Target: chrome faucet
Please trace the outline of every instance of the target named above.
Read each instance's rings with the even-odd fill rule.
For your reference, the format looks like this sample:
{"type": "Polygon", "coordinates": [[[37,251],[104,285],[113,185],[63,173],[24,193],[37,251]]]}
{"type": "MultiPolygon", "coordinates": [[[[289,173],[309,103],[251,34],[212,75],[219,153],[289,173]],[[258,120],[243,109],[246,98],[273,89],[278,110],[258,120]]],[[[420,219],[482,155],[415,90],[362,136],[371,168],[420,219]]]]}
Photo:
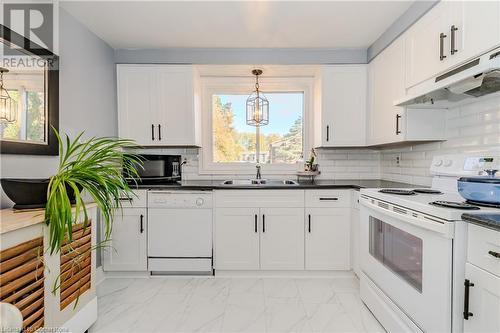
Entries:
{"type": "Polygon", "coordinates": [[[256,166],[256,179],[259,179],[260,181],[261,177],[261,167],[258,163],[256,166]]]}

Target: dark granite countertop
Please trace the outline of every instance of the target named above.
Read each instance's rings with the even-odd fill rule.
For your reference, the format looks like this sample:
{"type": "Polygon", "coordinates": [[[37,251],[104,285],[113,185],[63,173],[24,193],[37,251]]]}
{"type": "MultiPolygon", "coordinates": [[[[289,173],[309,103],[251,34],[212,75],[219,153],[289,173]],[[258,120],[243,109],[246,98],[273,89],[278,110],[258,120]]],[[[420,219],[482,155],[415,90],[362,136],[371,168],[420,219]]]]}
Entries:
{"type": "Polygon", "coordinates": [[[170,190],[204,190],[225,189],[229,190],[240,189],[350,189],[373,188],[408,188],[423,187],[410,184],[376,179],[372,179],[368,180],[321,180],[313,182],[302,182],[297,185],[275,185],[271,186],[267,185],[222,185],[222,180],[203,180],[183,181],[176,184],[164,185],[159,184],[155,185],[140,185],[136,188],[145,189],[170,190]]]}
{"type": "Polygon", "coordinates": [[[462,215],[462,219],[467,222],[471,223],[488,228],[500,231],[500,213],[490,212],[492,213],[466,213],[462,215]]]}

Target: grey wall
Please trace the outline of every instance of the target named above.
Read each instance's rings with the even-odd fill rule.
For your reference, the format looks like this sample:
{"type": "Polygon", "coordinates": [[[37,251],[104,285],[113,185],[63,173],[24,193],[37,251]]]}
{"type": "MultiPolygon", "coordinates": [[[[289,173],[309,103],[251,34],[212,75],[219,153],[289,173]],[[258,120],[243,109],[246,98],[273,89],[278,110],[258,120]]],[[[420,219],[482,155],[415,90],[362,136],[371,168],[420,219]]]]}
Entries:
{"type": "MultiPolygon", "coordinates": [[[[117,118],[115,72],[114,67],[114,51],[103,41],[91,32],[63,9],[60,7],[59,28],[60,82],[60,132],[73,136],[84,130],[86,136],[117,136],[117,118]]],[[[50,176],[57,169],[58,157],[0,155],[1,177],[19,177],[30,178],[50,176]]],[[[1,191],[1,208],[9,207],[13,204],[1,191]]]]}
{"type": "Polygon", "coordinates": [[[438,0],[434,0],[430,1],[417,1],[412,4],[405,13],[398,18],[367,50],[367,61],[369,62],[381,52],[414,23],[440,1],[438,0]]]}
{"type": "Polygon", "coordinates": [[[267,64],[346,64],[367,63],[367,54],[366,49],[295,49],[263,48],[172,48],[170,49],[117,49],[115,52],[115,59],[117,63],[138,63],[203,64],[250,64],[254,63],[267,64]]]}

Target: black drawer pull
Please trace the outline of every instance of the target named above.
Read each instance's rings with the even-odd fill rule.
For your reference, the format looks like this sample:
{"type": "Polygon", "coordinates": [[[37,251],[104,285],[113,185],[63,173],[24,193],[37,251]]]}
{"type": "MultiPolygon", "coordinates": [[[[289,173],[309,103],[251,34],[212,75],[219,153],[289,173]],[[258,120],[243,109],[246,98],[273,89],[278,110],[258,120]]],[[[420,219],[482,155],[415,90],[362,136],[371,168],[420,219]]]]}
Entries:
{"type": "Polygon", "coordinates": [[[117,200],[122,201],[127,201],[132,202],[133,199],[131,198],[120,198],[117,200]]]}
{"type": "Polygon", "coordinates": [[[155,127],[155,125],[153,124],[151,125],[151,129],[152,141],[156,140],[155,139],[154,133],[155,127]]]}
{"type": "Polygon", "coordinates": [[[488,251],[488,254],[496,258],[500,258],[500,253],[493,251],[488,251]]]}
{"type": "Polygon", "coordinates": [[[308,232],[311,233],[311,216],[309,213],[308,218],[308,232]]]}
{"type": "Polygon", "coordinates": [[[161,138],[161,124],[158,124],[158,139],[159,141],[163,140],[161,138]]]}
{"type": "Polygon", "coordinates": [[[263,231],[264,234],[265,232],[265,216],[263,213],[262,217],[263,231]]]}
{"type": "Polygon", "coordinates": [[[464,307],[463,316],[465,320],[468,320],[470,316],[471,318],[473,315],[473,313],[469,311],[469,295],[470,287],[474,287],[474,283],[471,283],[470,280],[466,279],[465,278],[464,287],[465,287],[464,294],[464,307]]]}
{"type": "Polygon", "coordinates": [[[329,198],[327,197],[322,197],[318,199],[321,201],[338,201],[338,198],[334,197],[329,198]]]}
{"type": "Polygon", "coordinates": [[[254,217],[255,218],[254,225],[254,232],[257,233],[258,231],[258,217],[256,213],[254,217]]]}
{"type": "Polygon", "coordinates": [[[144,217],[141,213],[140,218],[140,233],[143,233],[144,231],[143,219],[144,217]]]}

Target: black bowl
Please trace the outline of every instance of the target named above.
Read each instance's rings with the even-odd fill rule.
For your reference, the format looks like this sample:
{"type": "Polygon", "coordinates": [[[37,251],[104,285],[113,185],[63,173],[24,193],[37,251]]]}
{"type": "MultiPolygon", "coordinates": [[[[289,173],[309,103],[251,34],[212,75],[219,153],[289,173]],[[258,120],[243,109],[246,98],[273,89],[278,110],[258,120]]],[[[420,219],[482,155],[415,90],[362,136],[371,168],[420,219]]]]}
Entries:
{"type": "MultiPolygon", "coordinates": [[[[1,181],[1,185],[3,190],[6,194],[15,204],[13,208],[16,209],[29,209],[44,208],[47,202],[47,192],[49,183],[49,179],[27,179],[3,178],[1,181]]],[[[67,187],[68,194],[71,199],[71,202],[74,203],[74,192],[71,187],[67,187]]]]}

